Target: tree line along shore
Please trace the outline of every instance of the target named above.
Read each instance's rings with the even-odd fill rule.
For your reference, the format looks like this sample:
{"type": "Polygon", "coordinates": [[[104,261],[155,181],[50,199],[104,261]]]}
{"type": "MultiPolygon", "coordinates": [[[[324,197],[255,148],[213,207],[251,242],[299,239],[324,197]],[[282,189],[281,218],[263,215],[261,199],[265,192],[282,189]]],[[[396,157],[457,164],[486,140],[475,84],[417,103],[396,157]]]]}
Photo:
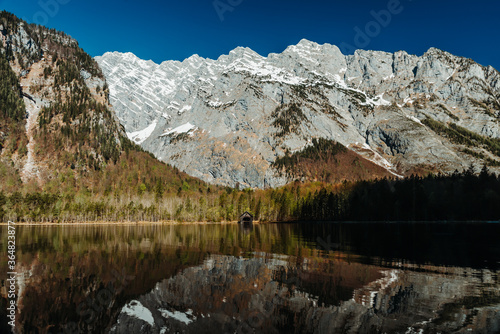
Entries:
{"type": "Polygon", "coordinates": [[[205,186],[194,189],[186,182],[173,192],[164,190],[159,183],[153,186],[138,187],[134,193],[106,192],[92,192],[87,189],[72,193],[61,194],[48,192],[0,192],[0,220],[4,222],[9,220],[19,222],[55,223],[118,222],[122,223],[137,222],[233,222],[238,220],[240,214],[245,211],[252,213],[256,221],[269,222],[294,221],[498,221],[500,214],[500,178],[484,169],[476,176],[471,169],[449,175],[412,176],[402,179],[391,179],[387,178],[368,181],[344,182],[333,184],[319,182],[307,183],[294,182],[277,189],[254,190],[250,189],[240,190],[228,187],[205,186]]]}

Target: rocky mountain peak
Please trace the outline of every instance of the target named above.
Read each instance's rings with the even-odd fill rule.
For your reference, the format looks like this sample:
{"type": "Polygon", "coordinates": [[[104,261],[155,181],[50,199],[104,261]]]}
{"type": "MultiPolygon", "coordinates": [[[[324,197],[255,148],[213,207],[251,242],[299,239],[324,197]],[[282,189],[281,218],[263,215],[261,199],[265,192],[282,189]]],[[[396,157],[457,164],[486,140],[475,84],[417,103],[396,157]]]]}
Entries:
{"type": "Polygon", "coordinates": [[[185,59],[185,60],[181,63],[186,64],[194,69],[199,69],[206,61],[205,59],[201,57],[197,54],[195,54],[191,56],[185,59]]]}
{"type": "Polygon", "coordinates": [[[438,54],[436,55],[442,54],[446,54],[448,53],[438,48],[434,47],[430,47],[424,54],[424,56],[427,55],[438,54]]]}
{"type": "Polygon", "coordinates": [[[284,53],[288,52],[305,53],[310,53],[317,52],[321,50],[321,46],[317,43],[310,41],[306,39],[301,39],[298,43],[298,44],[290,46],[285,49],[284,53]]]}
{"type": "Polygon", "coordinates": [[[230,51],[229,54],[230,58],[232,59],[240,57],[259,58],[264,58],[256,52],[251,49],[247,47],[236,47],[236,48],[230,51]]]}

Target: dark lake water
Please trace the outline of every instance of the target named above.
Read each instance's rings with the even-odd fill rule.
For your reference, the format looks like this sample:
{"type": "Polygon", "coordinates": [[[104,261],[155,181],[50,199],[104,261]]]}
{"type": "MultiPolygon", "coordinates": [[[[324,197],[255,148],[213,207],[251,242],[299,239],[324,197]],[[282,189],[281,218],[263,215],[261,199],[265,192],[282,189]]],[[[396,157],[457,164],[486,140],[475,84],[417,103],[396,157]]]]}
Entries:
{"type": "MultiPolygon", "coordinates": [[[[235,225],[155,225],[21,226],[17,227],[17,300],[16,329],[18,333],[365,333],[500,333],[500,223],[315,223],[298,224],[264,224],[246,228],[235,225]]],[[[2,225],[0,242],[1,316],[0,333],[8,333],[7,317],[7,228],[2,225]]]]}

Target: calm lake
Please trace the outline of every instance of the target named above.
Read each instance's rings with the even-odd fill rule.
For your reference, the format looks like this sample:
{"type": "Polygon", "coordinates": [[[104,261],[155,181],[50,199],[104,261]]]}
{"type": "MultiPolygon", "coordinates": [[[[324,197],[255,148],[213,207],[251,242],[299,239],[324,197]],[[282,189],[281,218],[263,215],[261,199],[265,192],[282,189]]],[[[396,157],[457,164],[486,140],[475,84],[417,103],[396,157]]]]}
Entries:
{"type": "MultiPolygon", "coordinates": [[[[17,307],[16,328],[17,333],[369,333],[500,333],[500,223],[316,223],[298,224],[259,224],[247,229],[236,225],[156,225],[18,226],[16,232],[17,307]]],[[[2,225],[0,241],[1,315],[0,333],[10,333],[7,317],[7,227],[2,225]]]]}

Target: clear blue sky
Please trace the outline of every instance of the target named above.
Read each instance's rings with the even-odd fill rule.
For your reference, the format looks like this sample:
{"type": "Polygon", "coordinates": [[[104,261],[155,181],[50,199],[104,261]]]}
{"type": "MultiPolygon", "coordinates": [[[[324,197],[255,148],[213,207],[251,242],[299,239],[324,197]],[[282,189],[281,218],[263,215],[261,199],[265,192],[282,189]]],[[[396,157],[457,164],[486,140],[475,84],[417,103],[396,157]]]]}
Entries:
{"type": "Polygon", "coordinates": [[[448,51],[454,54],[471,58],[483,65],[491,65],[500,70],[500,43],[498,19],[500,12],[500,2],[480,0],[471,1],[409,0],[392,0],[312,0],[308,1],[284,0],[148,0],[141,1],[118,0],[0,0],[0,9],[5,9],[30,22],[41,23],[49,27],[64,31],[79,41],[81,47],[93,56],[100,55],[107,51],[129,51],[144,59],[151,59],[156,62],[173,59],[182,60],[194,54],[214,59],[237,46],[248,46],[262,55],[280,51],[304,38],[320,43],[329,43],[343,46],[342,50],[352,52],[351,47],[392,52],[403,49],[410,53],[420,55],[432,46],[448,51]],[[391,5],[390,16],[384,15],[377,21],[372,13],[386,10],[391,5]]]}

